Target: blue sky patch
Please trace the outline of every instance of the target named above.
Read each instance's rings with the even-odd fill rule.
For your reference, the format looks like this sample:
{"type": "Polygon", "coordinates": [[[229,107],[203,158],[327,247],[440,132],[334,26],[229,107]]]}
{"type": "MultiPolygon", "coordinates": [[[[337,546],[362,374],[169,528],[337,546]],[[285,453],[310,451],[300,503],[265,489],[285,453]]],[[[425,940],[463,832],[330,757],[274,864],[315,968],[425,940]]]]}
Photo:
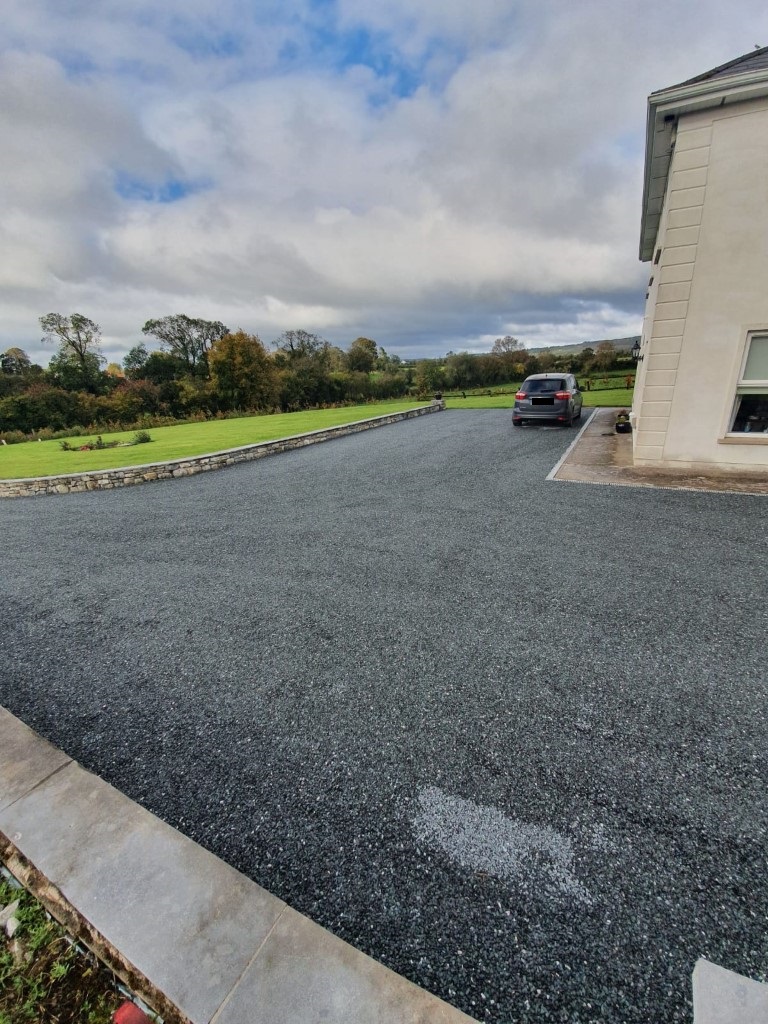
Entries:
{"type": "Polygon", "coordinates": [[[172,42],[195,59],[218,58],[228,58],[241,56],[243,52],[242,41],[232,32],[228,32],[204,34],[199,32],[177,30],[171,33],[169,37],[172,42]]]}
{"type": "MultiPolygon", "coordinates": [[[[378,78],[384,78],[390,81],[393,94],[400,96],[410,96],[421,83],[421,76],[416,68],[409,66],[393,48],[387,38],[379,34],[374,34],[361,27],[339,35],[333,35],[329,30],[327,42],[328,49],[335,51],[333,62],[337,70],[360,65],[370,68],[378,78]]],[[[317,33],[321,37],[327,33],[317,33]]]]}
{"type": "Polygon", "coordinates": [[[356,66],[366,66],[382,81],[388,84],[390,95],[397,97],[410,97],[424,82],[424,67],[431,54],[425,53],[415,60],[406,59],[399,51],[388,33],[368,29],[361,25],[343,30],[338,26],[334,14],[334,4],[329,0],[314,0],[312,7],[318,16],[305,25],[303,37],[286,41],[279,54],[280,63],[290,67],[306,63],[308,58],[312,64],[323,66],[339,73],[356,66]]]}
{"type": "Polygon", "coordinates": [[[91,76],[97,69],[97,65],[91,56],[83,51],[69,49],[58,51],[54,50],[51,55],[61,66],[69,78],[76,79],[91,76]]]}
{"type": "Polygon", "coordinates": [[[159,184],[151,182],[124,172],[117,172],[115,176],[114,189],[118,195],[125,199],[166,204],[178,201],[193,193],[200,191],[206,187],[205,183],[186,181],[176,178],[168,178],[159,184]]]}

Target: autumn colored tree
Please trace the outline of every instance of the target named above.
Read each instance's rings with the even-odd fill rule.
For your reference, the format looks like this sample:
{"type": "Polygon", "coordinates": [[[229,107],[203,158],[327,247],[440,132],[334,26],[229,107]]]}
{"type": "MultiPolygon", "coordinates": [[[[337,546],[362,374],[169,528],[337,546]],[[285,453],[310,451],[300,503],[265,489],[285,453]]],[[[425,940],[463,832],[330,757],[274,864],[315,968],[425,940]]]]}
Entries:
{"type": "Polygon", "coordinates": [[[208,355],[208,364],[212,385],[224,408],[230,409],[257,410],[271,409],[277,403],[279,387],[277,367],[257,335],[248,335],[241,330],[224,336],[213,344],[208,355]]]}

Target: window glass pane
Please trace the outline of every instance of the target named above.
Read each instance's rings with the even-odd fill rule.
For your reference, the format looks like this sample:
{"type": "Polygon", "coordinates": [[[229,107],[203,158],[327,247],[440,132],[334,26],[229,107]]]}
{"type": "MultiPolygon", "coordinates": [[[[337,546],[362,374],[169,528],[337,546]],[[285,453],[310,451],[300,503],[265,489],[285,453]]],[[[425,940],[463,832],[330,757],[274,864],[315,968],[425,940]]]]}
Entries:
{"type": "Polygon", "coordinates": [[[565,380],[561,379],[534,379],[525,380],[522,386],[521,390],[529,394],[540,393],[554,393],[561,390],[565,390],[566,386],[565,380]]]}
{"type": "Polygon", "coordinates": [[[743,395],[739,398],[731,431],[735,432],[756,433],[768,433],[768,393],[759,395],[743,395]]]}
{"type": "Polygon", "coordinates": [[[745,368],[742,380],[768,380],[768,336],[756,336],[751,339],[745,368]]]}

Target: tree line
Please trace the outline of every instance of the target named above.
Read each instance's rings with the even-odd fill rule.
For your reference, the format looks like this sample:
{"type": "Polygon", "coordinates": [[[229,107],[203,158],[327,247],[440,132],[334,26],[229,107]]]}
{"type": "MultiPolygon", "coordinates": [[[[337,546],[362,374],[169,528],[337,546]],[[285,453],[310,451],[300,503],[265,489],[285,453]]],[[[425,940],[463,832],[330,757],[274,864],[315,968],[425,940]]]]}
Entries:
{"type": "Polygon", "coordinates": [[[296,410],[405,397],[426,397],[438,391],[484,387],[520,380],[529,373],[550,369],[580,372],[592,358],[608,369],[616,356],[612,350],[585,351],[578,356],[532,355],[513,337],[498,338],[488,354],[450,353],[444,358],[404,362],[369,338],[358,337],[344,350],[306,330],[287,330],[267,347],[257,335],[229,329],[225,324],[178,314],[146,321],[141,331],[148,340],[132,347],[121,364],[107,364],[101,350],[102,335],[99,326],[84,315],[51,313],[39,318],[45,343],[57,345],[47,369],[33,363],[22,349],[13,346],[0,355],[0,435],[11,441],[42,433],[87,432],[90,428],[121,429],[178,421],[240,414],[296,410]]]}

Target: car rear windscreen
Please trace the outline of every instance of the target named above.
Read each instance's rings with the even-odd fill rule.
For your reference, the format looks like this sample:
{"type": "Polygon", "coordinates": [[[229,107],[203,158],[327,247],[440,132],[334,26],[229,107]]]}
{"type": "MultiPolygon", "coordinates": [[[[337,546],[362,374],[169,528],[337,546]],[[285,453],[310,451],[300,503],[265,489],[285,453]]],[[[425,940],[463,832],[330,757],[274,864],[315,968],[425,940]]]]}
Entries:
{"type": "Polygon", "coordinates": [[[566,382],[562,379],[533,379],[523,382],[522,390],[529,394],[538,393],[552,393],[564,390],[566,389],[566,382]]]}

